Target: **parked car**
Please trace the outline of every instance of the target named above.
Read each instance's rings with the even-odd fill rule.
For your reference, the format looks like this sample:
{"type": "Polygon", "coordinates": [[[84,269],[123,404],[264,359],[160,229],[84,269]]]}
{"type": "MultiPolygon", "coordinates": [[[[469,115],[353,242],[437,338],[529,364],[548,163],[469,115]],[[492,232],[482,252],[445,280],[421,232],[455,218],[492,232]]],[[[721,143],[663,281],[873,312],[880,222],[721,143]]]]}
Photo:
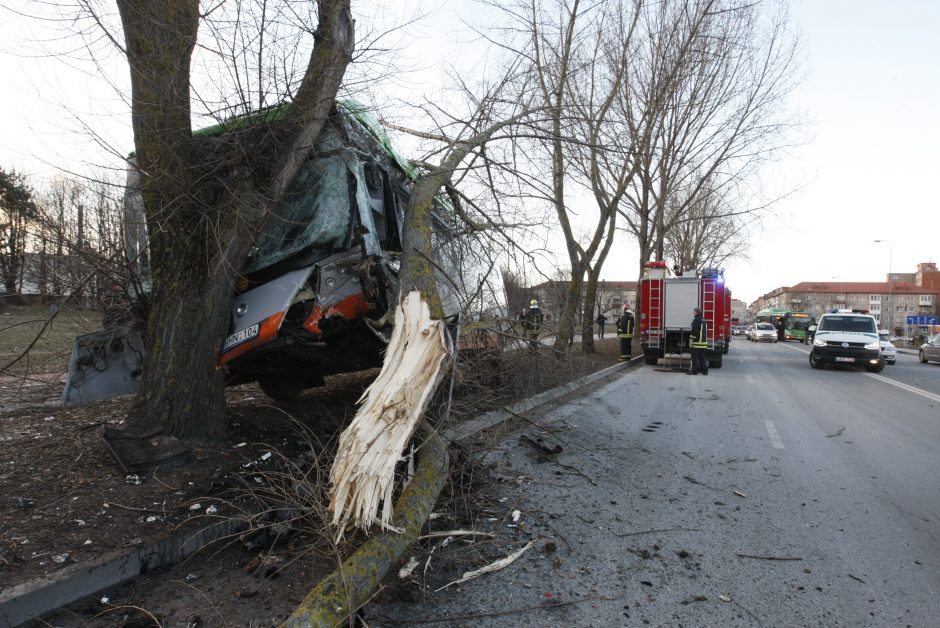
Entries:
{"type": "Polygon", "coordinates": [[[879,330],[879,337],[881,353],[887,364],[892,365],[896,363],[897,352],[896,348],[889,339],[890,335],[887,330],[879,330]]]}
{"type": "Polygon", "coordinates": [[[752,340],[756,342],[778,342],[778,334],[776,328],[771,323],[757,323],[752,333],[752,340]]]}
{"type": "Polygon", "coordinates": [[[921,363],[925,363],[929,361],[933,361],[940,362],[940,333],[936,333],[929,337],[926,343],[922,344],[919,349],[918,356],[921,363]]]}

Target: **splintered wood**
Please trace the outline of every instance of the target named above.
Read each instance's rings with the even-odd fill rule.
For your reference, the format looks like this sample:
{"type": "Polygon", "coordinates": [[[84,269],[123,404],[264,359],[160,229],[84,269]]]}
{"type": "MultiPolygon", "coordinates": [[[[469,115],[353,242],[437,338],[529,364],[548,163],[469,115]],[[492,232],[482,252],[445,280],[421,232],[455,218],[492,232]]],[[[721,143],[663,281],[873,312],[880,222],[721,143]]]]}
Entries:
{"type": "Polygon", "coordinates": [[[359,400],[360,408],[352,422],[340,437],[339,448],[331,473],[331,511],[340,537],[349,523],[366,530],[376,521],[380,501],[382,505],[380,524],[383,529],[389,529],[393,511],[394,470],[435,391],[444,373],[449,351],[443,321],[431,320],[429,308],[417,291],[411,291],[396,308],[395,325],[380,374],[359,400]]]}

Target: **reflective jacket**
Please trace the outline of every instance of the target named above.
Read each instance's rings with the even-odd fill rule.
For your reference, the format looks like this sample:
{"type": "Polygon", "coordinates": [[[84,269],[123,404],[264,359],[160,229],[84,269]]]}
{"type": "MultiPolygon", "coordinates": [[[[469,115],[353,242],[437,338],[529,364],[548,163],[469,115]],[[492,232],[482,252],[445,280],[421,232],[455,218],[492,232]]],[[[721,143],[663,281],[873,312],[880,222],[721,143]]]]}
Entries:
{"type": "Polygon", "coordinates": [[[704,320],[701,315],[696,315],[693,320],[691,326],[692,332],[691,330],[690,346],[694,349],[702,349],[707,348],[707,324],[704,320]]]}
{"type": "Polygon", "coordinates": [[[631,312],[626,311],[618,318],[617,327],[620,337],[632,338],[634,330],[635,320],[634,316],[631,312]]]}

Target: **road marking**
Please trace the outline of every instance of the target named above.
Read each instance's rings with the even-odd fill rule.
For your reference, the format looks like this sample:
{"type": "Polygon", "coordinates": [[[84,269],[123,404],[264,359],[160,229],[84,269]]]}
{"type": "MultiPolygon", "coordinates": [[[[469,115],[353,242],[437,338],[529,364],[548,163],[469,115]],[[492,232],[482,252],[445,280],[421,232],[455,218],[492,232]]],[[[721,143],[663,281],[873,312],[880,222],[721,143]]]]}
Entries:
{"type": "Polygon", "coordinates": [[[739,362],[743,363],[744,361],[744,359],[743,358],[739,358],[739,362]]]}
{"type": "Polygon", "coordinates": [[[863,373],[866,375],[899,388],[906,391],[920,395],[930,400],[940,403],[940,396],[894,380],[881,375],[870,373],[863,373]]]}
{"type": "MultiPolygon", "coordinates": [[[[940,402],[940,396],[897,381],[881,375],[866,372],[865,375],[894,386],[906,391],[920,395],[928,399],[936,402],[940,402]]],[[[807,354],[810,351],[784,344],[788,348],[807,354]]]]}
{"type": "Polygon", "coordinates": [[[770,437],[771,442],[774,448],[781,449],[786,449],[772,421],[768,420],[765,420],[765,425],[767,430],[770,437]]]}
{"type": "Polygon", "coordinates": [[[746,375],[746,382],[752,384],[756,383],[754,379],[750,374],[746,375]]]}
{"type": "Polygon", "coordinates": [[[786,347],[790,349],[795,350],[802,353],[809,353],[809,349],[804,349],[802,343],[798,346],[793,346],[789,344],[785,343],[782,343],[782,346],[786,347]]]}

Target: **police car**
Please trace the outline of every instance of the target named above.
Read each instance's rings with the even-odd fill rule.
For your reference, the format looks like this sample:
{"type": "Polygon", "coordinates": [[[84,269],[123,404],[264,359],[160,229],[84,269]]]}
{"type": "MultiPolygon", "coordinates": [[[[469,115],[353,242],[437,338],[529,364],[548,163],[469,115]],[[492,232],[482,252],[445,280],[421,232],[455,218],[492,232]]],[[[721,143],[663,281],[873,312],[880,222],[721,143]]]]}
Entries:
{"type": "Polygon", "coordinates": [[[897,349],[890,340],[890,335],[888,330],[881,329],[883,330],[879,330],[879,335],[881,352],[887,364],[892,365],[896,363],[897,353],[897,349]]]}
{"type": "Polygon", "coordinates": [[[809,359],[810,366],[820,370],[828,364],[845,364],[864,367],[868,371],[877,373],[884,369],[886,358],[882,355],[877,324],[873,316],[848,310],[839,311],[823,314],[819,320],[809,359]]]}

